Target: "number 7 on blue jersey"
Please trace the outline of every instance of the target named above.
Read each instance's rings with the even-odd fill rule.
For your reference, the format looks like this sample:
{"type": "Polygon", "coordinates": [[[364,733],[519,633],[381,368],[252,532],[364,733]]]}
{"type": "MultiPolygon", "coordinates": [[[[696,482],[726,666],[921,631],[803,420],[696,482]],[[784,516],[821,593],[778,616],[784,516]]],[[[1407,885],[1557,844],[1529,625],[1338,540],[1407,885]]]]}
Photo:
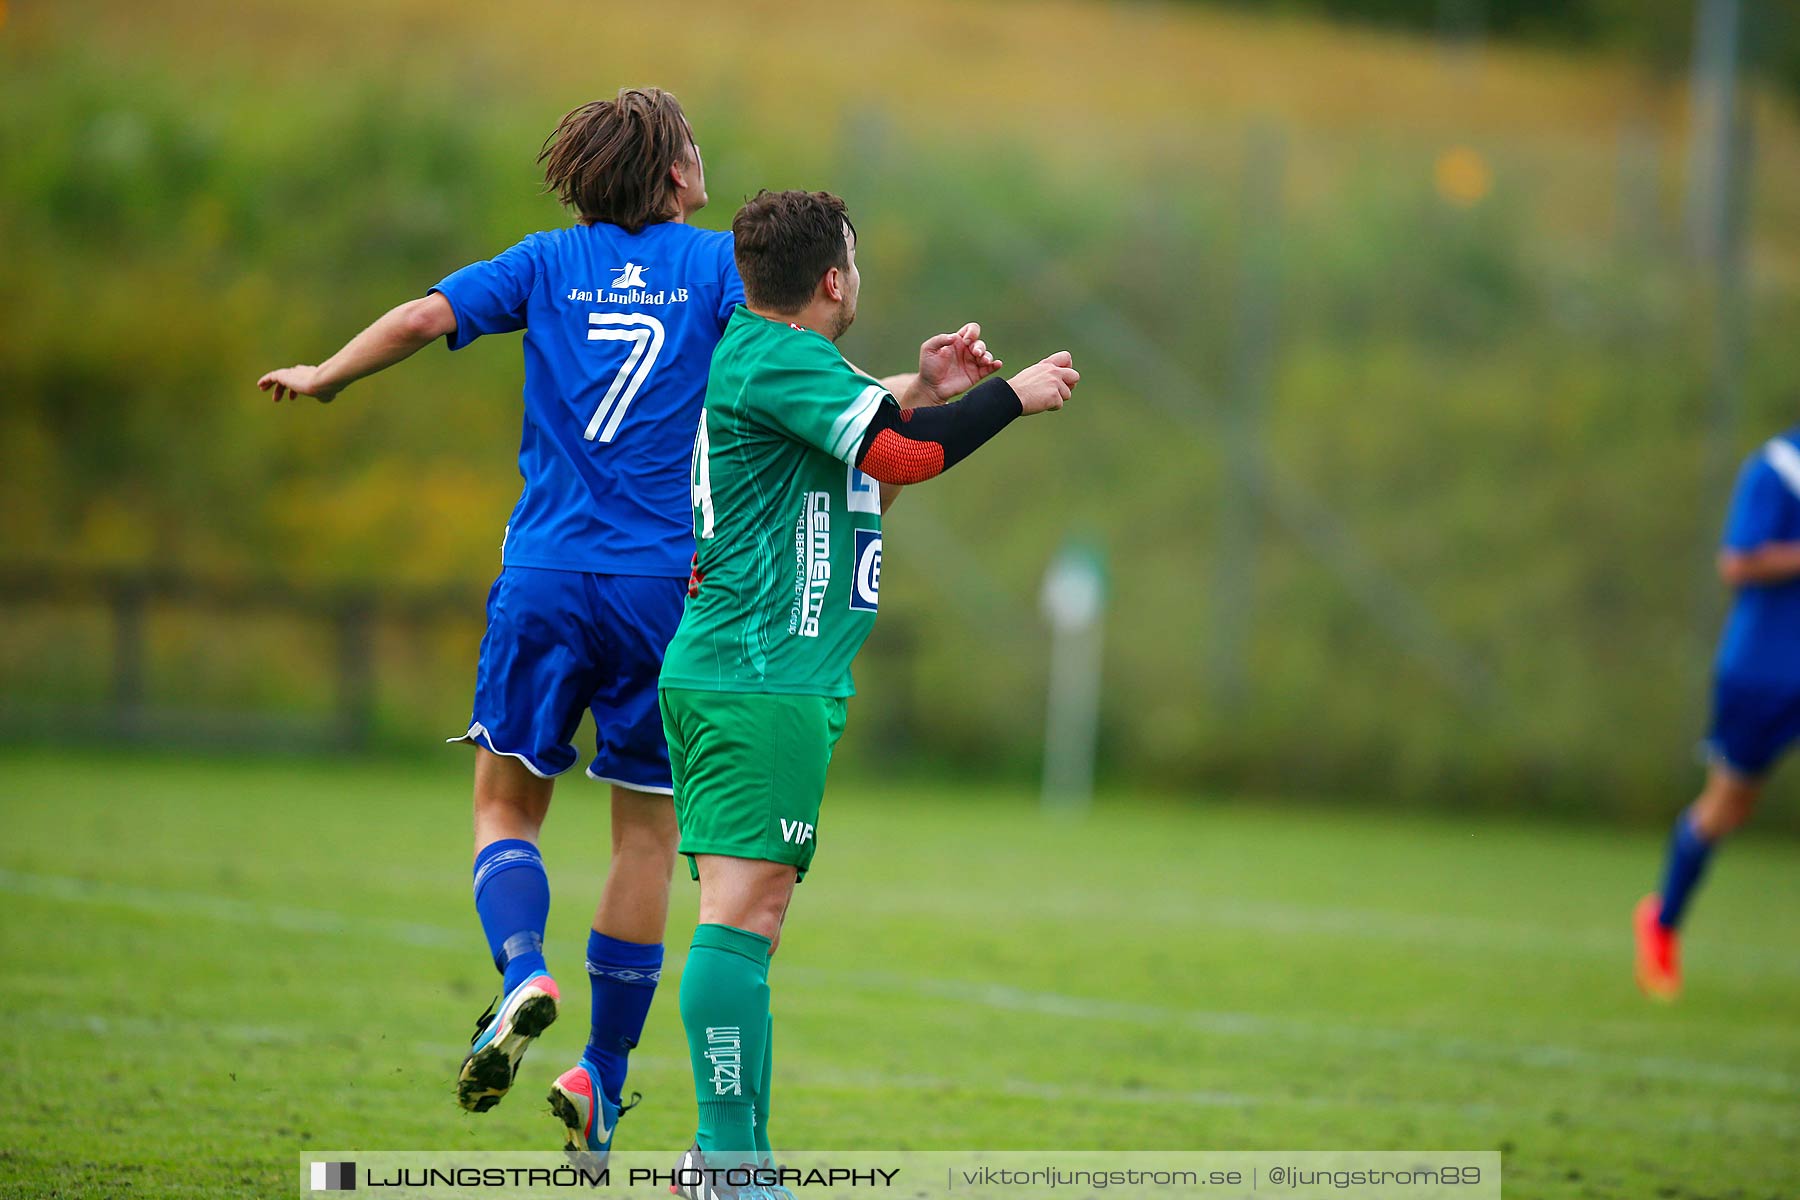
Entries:
{"type": "Polygon", "coordinates": [[[584,435],[587,440],[612,443],[627,411],[654,366],[665,342],[665,330],[660,320],[648,314],[591,312],[588,318],[588,341],[622,341],[630,343],[630,349],[588,424],[584,435]]]}

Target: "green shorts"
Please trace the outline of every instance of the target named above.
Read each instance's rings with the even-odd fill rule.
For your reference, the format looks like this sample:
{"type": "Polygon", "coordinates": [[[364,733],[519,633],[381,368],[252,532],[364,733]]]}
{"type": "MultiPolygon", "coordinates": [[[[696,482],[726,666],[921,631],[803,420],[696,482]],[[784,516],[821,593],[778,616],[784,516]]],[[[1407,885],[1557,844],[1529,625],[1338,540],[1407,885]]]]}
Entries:
{"type": "Polygon", "coordinates": [[[813,857],[828,764],[845,727],[847,706],[844,698],[728,692],[667,688],[660,690],[661,713],[671,761],[675,806],[681,837],[678,851],[690,857],[690,870],[699,878],[693,855],[714,854],[792,864],[803,879],[813,857]]]}

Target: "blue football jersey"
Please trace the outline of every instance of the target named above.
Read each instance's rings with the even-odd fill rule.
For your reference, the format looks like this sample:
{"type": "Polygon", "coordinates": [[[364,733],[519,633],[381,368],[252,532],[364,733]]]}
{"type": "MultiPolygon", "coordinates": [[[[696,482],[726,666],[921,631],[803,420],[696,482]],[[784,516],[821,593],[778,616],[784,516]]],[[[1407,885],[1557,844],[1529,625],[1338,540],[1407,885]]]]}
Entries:
{"type": "MultiPolygon", "coordinates": [[[[1718,652],[1716,666],[1719,676],[1775,684],[1800,692],[1800,579],[1737,588],[1718,652]]],[[[1800,431],[1799,427],[1769,441],[1745,463],[1738,478],[1723,539],[1724,549],[1745,553],[1773,541],[1800,541],[1800,431]]]]}
{"type": "Polygon", "coordinates": [[[583,225],[532,234],[494,258],[465,267],[435,285],[454,310],[458,328],[447,340],[457,350],[484,334],[524,330],[524,413],[519,465],[524,485],[503,542],[504,565],[608,574],[686,576],[693,550],[688,469],[714,348],[744,291],[734,263],[732,235],[672,222],[649,225],[635,235],[610,224],[583,225]]]}

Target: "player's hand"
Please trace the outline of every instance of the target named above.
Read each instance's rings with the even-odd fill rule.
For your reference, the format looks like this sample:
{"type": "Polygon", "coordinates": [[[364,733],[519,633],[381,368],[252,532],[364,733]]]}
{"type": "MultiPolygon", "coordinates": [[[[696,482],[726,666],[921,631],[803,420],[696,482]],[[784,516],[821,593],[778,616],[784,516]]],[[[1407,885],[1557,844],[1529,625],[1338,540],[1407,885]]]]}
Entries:
{"type": "Polygon", "coordinates": [[[1072,365],[1072,355],[1067,351],[1058,351],[1018,373],[1008,381],[1021,403],[1024,415],[1060,409],[1069,398],[1080,377],[1072,365]]]}
{"type": "Polygon", "coordinates": [[[700,593],[700,589],[704,579],[704,575],[698,567],[698,558],[697,553],[691,557],[690,574],[687,586],[687,594],[690,599],[697,599],[700,593]]]}
{"type": "Polygon", "coordinates": [[[341,390],[341,386],[324,385],[318,378],[319,370],[315,365],[297,365],[288,368],[271,371],[260,378],[258,382],[259,389],[272,392],[272,399],[278,402],[290,397],[310,396],[322,403],[330,403],[341,390]]]}
{"type": "Polygon", "coordinates": [[[921,345],[919,364],[920,382],[936,403],[944,403],[959,395],[999,369],[1003,363],[990,353],[981,337],[980,325],[970,323],[953,333],[935,335],[921,345]]]}

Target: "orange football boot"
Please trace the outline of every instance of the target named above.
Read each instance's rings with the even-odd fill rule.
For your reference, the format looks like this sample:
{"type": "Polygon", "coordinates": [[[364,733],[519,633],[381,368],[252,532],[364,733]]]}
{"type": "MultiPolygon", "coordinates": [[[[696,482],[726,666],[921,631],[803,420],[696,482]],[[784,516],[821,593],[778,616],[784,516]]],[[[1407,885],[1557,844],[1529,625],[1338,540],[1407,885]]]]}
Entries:
{"type": "Polygon", "coordinates": [[[1678,952],[1678,934],[1676,930],[1665,928],[1660,922],[1661,898],[1652,893],[1640,900],[1634,911],[1634,923],[1636,946],[1636,976],[1639,987],[1652,999],[1671,1002],[1679,994],[1681,983],[1678,952]]]}

